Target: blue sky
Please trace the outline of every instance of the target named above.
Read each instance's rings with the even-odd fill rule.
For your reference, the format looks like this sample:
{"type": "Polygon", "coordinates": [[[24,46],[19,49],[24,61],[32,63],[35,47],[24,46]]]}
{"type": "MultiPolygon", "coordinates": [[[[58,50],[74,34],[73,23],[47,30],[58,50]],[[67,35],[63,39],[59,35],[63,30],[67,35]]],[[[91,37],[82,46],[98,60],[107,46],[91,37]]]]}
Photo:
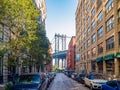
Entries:
{"type": "Polygon", "coordinates": [[[46,25],[46,29],[47,37],[48,37],[50,41],[54,38],[55,33],[57,33],[58,35],[58,33],[62,35],[62,34],[66,35],[65,34],[68,36],[74,36],[75,34],[75,13],[77,6],[77,4],[78,0],[46,0],[47,12],[46,25]]]}

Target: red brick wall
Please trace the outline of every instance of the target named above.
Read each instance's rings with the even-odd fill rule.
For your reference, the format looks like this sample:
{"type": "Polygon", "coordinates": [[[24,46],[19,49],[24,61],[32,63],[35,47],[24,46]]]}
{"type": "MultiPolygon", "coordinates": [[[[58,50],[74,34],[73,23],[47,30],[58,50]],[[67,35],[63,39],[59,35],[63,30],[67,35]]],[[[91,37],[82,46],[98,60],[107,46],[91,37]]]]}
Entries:
{"type": "Polygon", "coordinates": [[[67,58],[67,69],[70,70],[75,70],[75,36],[73,36],[70,41],[69,43],[67,55],[66,60],[67,58]]]}

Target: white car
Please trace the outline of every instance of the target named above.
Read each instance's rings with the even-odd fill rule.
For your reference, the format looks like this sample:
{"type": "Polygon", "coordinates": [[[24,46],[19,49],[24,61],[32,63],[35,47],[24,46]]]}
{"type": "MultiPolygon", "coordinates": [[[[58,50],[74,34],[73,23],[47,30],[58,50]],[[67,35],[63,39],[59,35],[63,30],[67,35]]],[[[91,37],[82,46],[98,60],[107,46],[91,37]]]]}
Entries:
{"type": "Polygon", "coordinates": [[[96,89],[102,89],[102,84],[104,84],[108,81],[101,78],[102,79],[98,78],[100,79],[95,79],[97,78],[93,75],[89,75],[85,77],[85,86],[91,87],[90,88],[91,90],[96,89]]]}
{"type": "Polygon", "coordinates": [[[91,90],[96,89],[100,89],[101,90],[102,88],[102,84],[104,84],[108,81],[107,80],[97,79],[93,79],[95,80],[91,80],[90,84],[90,88],[91,90]]]}

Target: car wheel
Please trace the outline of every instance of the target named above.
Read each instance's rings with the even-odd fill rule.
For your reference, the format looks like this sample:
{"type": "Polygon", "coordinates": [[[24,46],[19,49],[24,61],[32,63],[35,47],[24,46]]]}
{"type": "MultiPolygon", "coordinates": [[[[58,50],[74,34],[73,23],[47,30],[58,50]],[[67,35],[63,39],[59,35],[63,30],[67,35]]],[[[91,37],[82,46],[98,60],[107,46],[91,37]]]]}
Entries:
{"type": "Polygon", "coordinates": [[[84,84],[86,88],[87,86],[86,82],[85,84],[84,84]]]}
{"type": "Polygon", "coordinates": [[[101,90],[105,90],[103,87],[101,90]]]}
{"type": "Polygon", "coordinates": [[[91,84],[90,89],[90,90],[94,90],[91,84]]]}

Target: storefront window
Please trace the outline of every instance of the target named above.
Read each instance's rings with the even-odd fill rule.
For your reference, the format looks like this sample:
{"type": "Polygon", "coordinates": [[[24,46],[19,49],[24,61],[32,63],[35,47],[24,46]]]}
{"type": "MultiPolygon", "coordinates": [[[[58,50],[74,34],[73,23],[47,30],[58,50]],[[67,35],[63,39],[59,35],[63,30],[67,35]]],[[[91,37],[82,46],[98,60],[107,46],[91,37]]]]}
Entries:
{"type": "Polygon", "coordinates": [[[99,62],[97,63],[98,65],[98,72],[101,73],[103,72],[103,62],[99,62]]]}
{"type": "Polygon", "coordinates": [[[106,68],[107,74],[111,74],[110,75],[114,73],[114,60],[107,60],[106,63],[106,68]]]}
{"type": "Polygon", "coordinates": [[[96,62],[95,61],[91,61],[92,71],[94,72],[96,69],[96,62]]]}

